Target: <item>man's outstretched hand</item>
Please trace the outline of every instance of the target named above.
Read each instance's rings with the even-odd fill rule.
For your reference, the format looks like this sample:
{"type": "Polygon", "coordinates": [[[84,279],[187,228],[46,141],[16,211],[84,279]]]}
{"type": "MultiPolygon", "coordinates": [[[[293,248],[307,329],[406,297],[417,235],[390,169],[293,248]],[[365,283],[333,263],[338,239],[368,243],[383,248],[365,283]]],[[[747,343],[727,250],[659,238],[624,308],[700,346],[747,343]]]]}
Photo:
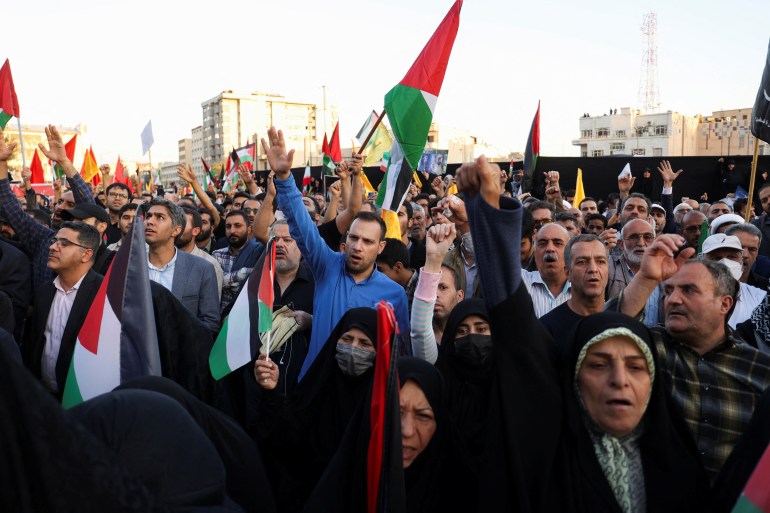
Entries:
{"type": "Polygon", "coordinates": [[[287,179],[290,175],[291,166],[293,161],[294,151],[293,149],[287,153],[283,134],[281,130],[277,130],[272,126],[268,131],[268,142],[262,137],[261,143],[266,155],[271,169],[275,174],[278,179],[287,179]]]}
{"type": "Polygon", "coordinates": [[[480,194],[485,201],[495,208],[499,208],[500,184],[500,179],[499,168],[497,169],[487,161],[486,157],[482,155],[475,162],[464,164],[459,168],[456,174],[456,179],[459,190],[471,197],[480,194]]]}
{"type": "Polygon", "coordinates": [[[15,150],[17,145],[17,142],[12,141],[6,144],[3,134],[2,130],[0,130],[0,161],[5,162],[9,159],[15,150]]]}
{"type": "Polygon", "coordinates": [[[56,127],[52,125],[49,125],[45,128],[45,132],[49,148],[47,150],[42,142],[37,145],[41,151],[48,159],[56,162],[64,167],[69,161],[62,138],[56,127]]]}

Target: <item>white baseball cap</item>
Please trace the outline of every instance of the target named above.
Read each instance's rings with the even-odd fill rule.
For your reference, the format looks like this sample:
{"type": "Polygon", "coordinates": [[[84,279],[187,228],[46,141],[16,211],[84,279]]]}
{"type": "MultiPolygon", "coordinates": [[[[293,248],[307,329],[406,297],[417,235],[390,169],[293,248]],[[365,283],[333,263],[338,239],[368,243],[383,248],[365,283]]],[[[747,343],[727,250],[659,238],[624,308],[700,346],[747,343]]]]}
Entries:
{"type": "Polygon", "coordinates": [[[720,233],[720,234],[711,235],[703,241],[702,252],[703,254],[707,254],[715,250],[724,248],[735,249],[742,252],[742,247],[739,239],[735,236],[731,236],[720,233]]]}

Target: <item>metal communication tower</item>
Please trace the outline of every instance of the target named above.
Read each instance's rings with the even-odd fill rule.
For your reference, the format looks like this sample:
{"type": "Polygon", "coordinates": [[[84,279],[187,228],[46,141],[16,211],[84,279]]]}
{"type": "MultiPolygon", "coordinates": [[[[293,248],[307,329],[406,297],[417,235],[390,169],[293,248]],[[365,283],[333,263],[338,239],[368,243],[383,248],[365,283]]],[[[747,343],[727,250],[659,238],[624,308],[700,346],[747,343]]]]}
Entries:
{"type": "Polygon", "coordinates": [[[644,14],[641,30],[644,35],[644,47],[642,58],[640,80],[638,94],[638,105],[640,110],[651,112],[656,110],[660,105],[660,97],[658,85],[658,51],[656,43],[657,15],[655,12],[644,14]]]}

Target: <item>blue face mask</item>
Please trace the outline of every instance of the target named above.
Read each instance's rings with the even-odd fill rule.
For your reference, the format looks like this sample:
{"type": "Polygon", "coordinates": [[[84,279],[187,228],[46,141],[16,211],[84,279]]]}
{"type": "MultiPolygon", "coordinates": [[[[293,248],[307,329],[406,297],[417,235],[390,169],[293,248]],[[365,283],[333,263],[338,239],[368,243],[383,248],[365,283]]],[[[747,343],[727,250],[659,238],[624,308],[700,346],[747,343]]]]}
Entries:
{"type": "Polygon", "coordinates": [[[343,374],[353,377],[362,375],[373,366],[376,355],[375,351],[369,351],[355,347],[350,344],[338,342],[336,348],[336,353],[335,357],[339,367],[343,374]]]}

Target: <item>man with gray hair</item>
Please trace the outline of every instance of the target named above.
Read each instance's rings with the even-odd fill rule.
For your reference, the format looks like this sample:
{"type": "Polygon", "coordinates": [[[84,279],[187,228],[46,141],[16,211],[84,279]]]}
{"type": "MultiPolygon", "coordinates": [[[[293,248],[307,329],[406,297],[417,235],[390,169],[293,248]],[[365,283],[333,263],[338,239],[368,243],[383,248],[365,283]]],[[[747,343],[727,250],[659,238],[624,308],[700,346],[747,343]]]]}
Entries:
{"type": "Polygon", "coordinates": [[[734,336],[727,322],[734,308],[739,285],[723,263],[700,259],[687,260],[697,251],[689,247],[681,250],[685,240],[679,235],[663,234],[647,248],[639,270],[616,302],[621,312],[634,316],[640,315],[649,296],[659,283],[664,282],[665,326],[651,328],[664,385],[672,400],[672,407],[682,417],[695,442],[700,459],[712,482],[748,425],[758,400],[770,383],[770,357],[734,336]]]}
{"type": "Polygon", "coordinates": [[[768,287],[768,279],[754,272],[753,267],[759,255],[759,249],[762,238],[762,232],[755,225],[744,223],[739,224],[734,224],[726,229],[725,234],[737,237],[740,241],[743,251],[742,255],[743,263],[743,271],[739,281],[766,291],[768,287]]]}
{"type": "Polygon", "coordinates": [[[175,297],[213,333],[219,331],[219,295],[215,272],[211,265],[199,257],[178,250],[175,245],[175,241],[184,230],[186,223],[184,211],[180,207],[168,200],[156,197],[149,204],[145,214],[145,240],[148,245],[148,266],[149,278],[170,290],[175,297]]]}
{"type": "Polygon", "coordinates": [[[645,249],[652,243],[655,237],[654,230],[651,224],[644,219],[638,218],[632,218],[627,221],[620,231],[620,237],[618,241],[618,247],[620,254],[611,258],[609,265],[609,277],[607,281],[606,299],[610,300],[617,297],[620,293],[630,282],[634,275],[638,272],[645,249]]]}
{"type": "Polygon", "coordinates": [[[541,322],[552,335],[560,353],[564,352],[572,329],[577,322],[584,317],[604,310],[604,297],[608,274],[608,248],[597,235],[583,234],[570,239],[564,251],[564,260],[567,267],[567,278],[571,286],[571,298],[545,315],[540,318],[541,322]]]}

